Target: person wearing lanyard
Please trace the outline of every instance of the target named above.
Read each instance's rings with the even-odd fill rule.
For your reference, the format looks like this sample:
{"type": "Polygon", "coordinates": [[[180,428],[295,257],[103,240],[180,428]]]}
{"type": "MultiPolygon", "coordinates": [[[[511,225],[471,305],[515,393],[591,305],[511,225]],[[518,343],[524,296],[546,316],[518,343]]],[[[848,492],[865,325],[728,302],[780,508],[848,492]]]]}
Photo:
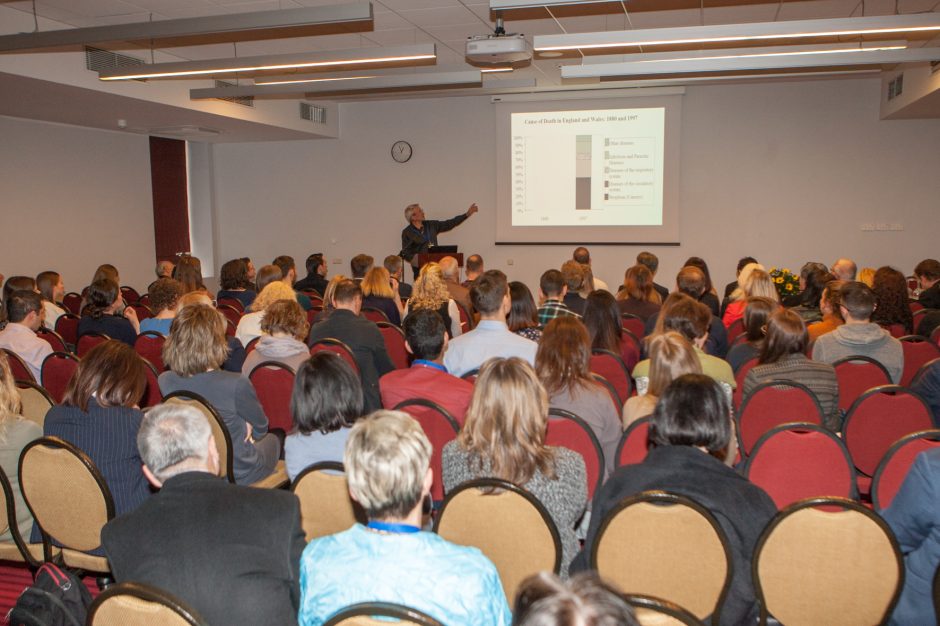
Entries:
{"type": "Polygon", "coordinates": [[[346,531],[312,540],[302,554],[300,566],[301,599],[298,620],[300,626],[319,626],[344,607],[363,602],[390,602],[412,607],[449,626],[510,626],[511,614],[496,567],[477,549],[453,544],[432,533],[421,530],[423,502],[430,492],[434,476],[430,467],[431,445],[418,423],[408,415],[399,411],[381,410],[357,421],[350,432],[344,455],[344,463],[350,496],[364,508],[369,520],[367,525],[356,524],[346,531]]]}
{"type": "Polygon", "coordinates": [[[404,260],[411,263],[415,279],[419,271],[417,255],[423,252],[427,252],[430,247],[438,244],[437,238],[440,233],[449,231],[460,225],[469,217],[478,211],[476,203],[472,204],[465,213],[448,220],[426,220],[424,211],[419,204],[415,203],[406,207],[404,211],[405,218],[410,223],[402,232],[402,247],[400,255],[404,260]]]}

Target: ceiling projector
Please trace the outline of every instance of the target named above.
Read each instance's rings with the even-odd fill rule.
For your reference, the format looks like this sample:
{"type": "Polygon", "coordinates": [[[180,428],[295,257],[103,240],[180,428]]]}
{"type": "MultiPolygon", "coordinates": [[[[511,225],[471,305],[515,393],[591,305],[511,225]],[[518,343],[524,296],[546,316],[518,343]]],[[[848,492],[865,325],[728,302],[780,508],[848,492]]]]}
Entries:
{"type": "Polygon", "coordinates": [[[470,62],[478,64],[507,64],[530,60],[532,56],[531,52],[527,50],[527,44],[523,34],[501,34],[497,34],[468,37],[466,45],[466,57],[470,62]]]}

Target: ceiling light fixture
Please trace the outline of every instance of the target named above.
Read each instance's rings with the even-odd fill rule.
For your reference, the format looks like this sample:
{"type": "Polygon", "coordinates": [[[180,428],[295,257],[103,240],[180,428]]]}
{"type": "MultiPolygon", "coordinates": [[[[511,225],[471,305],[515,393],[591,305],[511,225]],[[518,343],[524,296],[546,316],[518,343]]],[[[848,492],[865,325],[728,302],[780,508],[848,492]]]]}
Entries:
{"type": "Polygon", "coordinates": [[[617,55],[591,56],[585,57],[581,62],[586,65],[603,64],[626,62],[645,62],[649,63],[666,61],[673,62],[714,59],[778,56],[796,56],[810,54],[833,54],[864,51],[870,52],[888,50],[899,50],[907,48],[907,42],[898,40],[873,43],[850,43],[738,48],[734,49],[712,49],[647,53],[637,53],[617,55]]]}
{"type": "Polygon", "coordinates": [[[223,73],[247,72],[303,68],[393,64],[436,60],[436,44],[420,44],[406,47],[380,47],[296,54],[276,55],[163,63],[102,71],[98,74],[100,80],[130,80],[209,75],[223,73]]]}
{"type": "Polygon", "coordinates": [[[511,72],[515,69],[511,67],[499,67],[497,68],[481,68],[480,71],[484,73],[490,73],[511,72]]]}

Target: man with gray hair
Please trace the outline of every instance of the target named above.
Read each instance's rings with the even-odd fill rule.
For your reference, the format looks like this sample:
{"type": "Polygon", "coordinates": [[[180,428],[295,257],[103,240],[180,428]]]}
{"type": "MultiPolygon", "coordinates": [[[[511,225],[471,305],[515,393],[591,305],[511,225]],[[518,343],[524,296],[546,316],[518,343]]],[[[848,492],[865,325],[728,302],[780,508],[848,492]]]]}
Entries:
{"type": "Polygon", "coordinates": [[[473,309],[469,293],[469,289],[459,283],[460,269],[456,258],[449,256],[442,258],[439,262],[443,276],[451,298],[458,304],[462,306],[469,315],[472,315],[473,309]]]}
{"type": "Polygon", "coordinates": [[[857,268],[856,263],[850,259],[846,258],[839,258],[831,267],[832,272],[838,280],[849,281],[856,281],[857,268]]]}
{"type": "Polygon", "coordinates": [[[424,211],[419,204],[415,203],[407,206],[404,211],[405,220],[410,224],[401,232],[402,246],[400,256],[406,261],[410,262],[413,268],[415,279],[418,275],[419,268],[417,257],[419,253],[427,252],[429,248],[438,244],[437,236],[441,233],[449,231],[463,223],[469,217],[479,210],[475,203],[471,205],[465,213],[444,221],[426,220],[424,211]]]}
{"type": "Polygon", "coordinates": [[[299,558],[305,544],[297,497],[285,491],[238,486],[219,478],[219,454],[208,421],[197,408],[168,402],[150,409],[143,418],[136,440],[146,477],[159,492],[137,509],[110,521],[101,531],[102,542],[116,582],[140,582],[161,588],[187,603],[209,623],[231,626],[255,626],[259,624],[295,624],[299,600],[299,558]]]}

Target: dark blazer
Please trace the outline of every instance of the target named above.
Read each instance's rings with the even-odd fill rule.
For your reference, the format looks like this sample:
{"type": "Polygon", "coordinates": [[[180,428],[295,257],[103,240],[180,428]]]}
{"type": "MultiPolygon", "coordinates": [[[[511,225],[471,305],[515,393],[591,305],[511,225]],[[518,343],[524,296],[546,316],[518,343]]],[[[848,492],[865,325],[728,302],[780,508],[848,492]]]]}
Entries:
{"type": "Polygon", "coordinates": [[[327,280],[318,274],[308,274],[306,277],[295,282],[293,286],[295,290],[300,291],[307,289],[315,289],[322,297],[328,284],[328,280],[327,280]]]}
{"type": "Polygon", "coordinates": [[[660,296],[662,304],[666,302],[665,301],[669,295],[669,290],[665,287],[658,284],[654,282],[653,287],[660,296]]]}
{"type": "Polygon", "coordinates": [[[940,309],[940,281],[919,294],[918,302],[924,306],[924,308],[933,309],[940,309]]]}
{"type": "Polygon", "coordinates": [[[415,254],[428,251],[428,245],[438,245],[437,237],[439,233],[450,231],[461,224],[468,218],[468,214],[462,214],[450,219],[442,221],[432,220],[424,220],[421,231],[411,223],[401,232],[402,245],[401,256],[406,261],[411,262],[415,254]]]}
{"type": "Polygon", "coordinates": [[[335,309],[325,321],[316,324],[310,329],[309,346],[321,339],[332,338],[342,341],[351,349],[360,371],[366,413],[379,409],[381,404],[378,381],[381,376],[395,369],[387,352],[381,333],[373,322],[357,316],[351,311],[344,309],[335,309]]]}
{"type": "Polygon", "coordinates": [[[112,339],[119,340],[133,347],[136,340],[137,335],[131,322],[127,319],[121,316],[113,315],[103,315],[97,318],[86,315],[81,317],[78,326],[78,336],[88,333],[94,332],[108,335],[112,339]]]}
{"type": "Polygon", "coordinates": [[[721,626],[753,624],[759,612],[751,578],[750,560],[759,535],[776,513],[776,506],[764,491],[712,456],[689,446],[665,446],[651,449],[643,464],[626,466],[617,470],[594,496],[590,525],[584,547],[571,564],[570,573],[589,570],[590,553],[601,523],[609,511],[615,508],[623,499],[646,490],[663,490],[688,497],[706,508],[714,515],[727,536],[732,557],[733,577],[721,613],[721,626]]]}
{"type": "Polygon", "coordinates": [[[166,479],[161,491],[136,511],[112,520],[102,530],[103,544],[116,582],[142,582],[165,590],[192,606],[209,624],[222,626],[295,625],[299,602],[299,559],[304,546],[298,499],[290,492],[232,485],[205,472],[192,471],[166,479]]]}

